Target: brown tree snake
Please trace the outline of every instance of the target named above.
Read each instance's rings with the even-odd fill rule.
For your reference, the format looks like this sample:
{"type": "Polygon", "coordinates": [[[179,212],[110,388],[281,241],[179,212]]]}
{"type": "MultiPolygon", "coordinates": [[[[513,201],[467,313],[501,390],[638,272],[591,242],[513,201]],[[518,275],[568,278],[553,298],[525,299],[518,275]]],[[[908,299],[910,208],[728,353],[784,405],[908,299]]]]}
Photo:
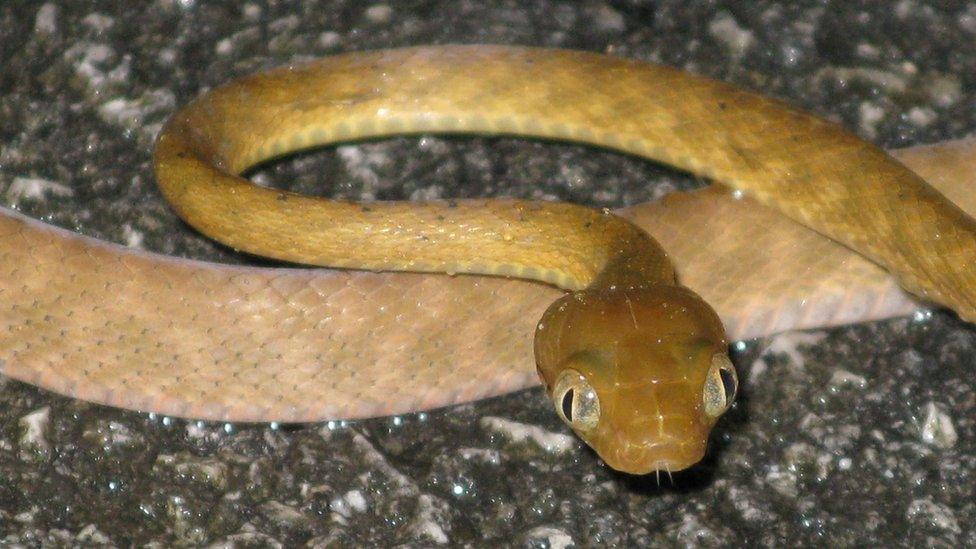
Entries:
{"type": "MultiPolygon", "coordinates": [[[[116,406],[203,419],[292,422],[395,414],[487,397],[531,385],[538,369],[557,414],[613,468],[635,473],[686,468],[702,458],[710,428],[731,403],[737,386],[724,331],[733,339],[907,313],[916,306],[877,265],[909,292],[969,320],[976,318],[976,222],[901,163],[835,125],[771,100],[721,83],[635,60],[579,52],[492,46],[437,46],[341,55],[236,80],[205,94],[176,113],[160,134],[155,153],[156,180],[178,214],[203,233],[239,250],[299,263],[360,270],[236,267],[165,257],[103,243],[7,212],[1,216],[0,363],[4,374],[67,395],[116,406]],[[506,134],[586,143],[650,158],[709,178],[731,190],[697,191],[611,214],[574,205],[510,200],[357,203],[330,201],[257,186],[236,175],[256,164],[289,152],[336,142],[417,133],[506,134]],[[676,271],[655,238],[677,262],[676,271]]],[[[959,182],[953,173],[973,173],[967,144],[900,155],[935,184],[959,182]]]]}

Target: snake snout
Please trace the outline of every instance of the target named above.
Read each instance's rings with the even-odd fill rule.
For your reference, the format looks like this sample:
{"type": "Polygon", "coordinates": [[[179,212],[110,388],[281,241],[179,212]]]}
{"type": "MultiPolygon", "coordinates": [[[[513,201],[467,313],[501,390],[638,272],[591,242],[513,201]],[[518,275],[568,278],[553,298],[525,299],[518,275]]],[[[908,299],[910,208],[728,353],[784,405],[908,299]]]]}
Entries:
{"type": "Polygon", "coordinates": [[[702,459],[705,452],[705,444],[697,441],[684,439],[657,440],[646,445],[632,444],[619,446],[615,452],[603,457],[607,464],[613,468],[631,474],[647,474],[660,471],[667,472],[673,472],[687,469],[702,459]]]}
{"type": "Polygon", "coordinates": [[[681,416],[666,416],[647,419],[618,429],[614,442],[600,455],[612,468],[633,474],[645,474],[657,471],[673,472],[685,469],[697,463],[705,454],[708,431],[691,417],[681,416]]]}

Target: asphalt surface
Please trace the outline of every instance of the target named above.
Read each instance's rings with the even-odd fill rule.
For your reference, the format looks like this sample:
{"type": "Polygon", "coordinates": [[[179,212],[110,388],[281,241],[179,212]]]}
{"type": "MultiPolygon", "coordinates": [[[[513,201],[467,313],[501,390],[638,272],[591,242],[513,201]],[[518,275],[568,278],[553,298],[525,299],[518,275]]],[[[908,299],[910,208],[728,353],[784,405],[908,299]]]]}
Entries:
{"type": "MultiPolygon", "coordinates": [[[[705,463],[670,480],[616,475],[569,435],[537,388],[493,400],[396,418],[290,426],[201,423],[95,406],[0,378],[0,545],[361,545],[509,545],[535,547],[614,545],[877,545],[976,546],[976,383],[973,379],[976,329],[938,311],[909,318],[826,331],[787,334],[732,346],[743,383],[742,398],[717,428],[705,463]]],[[[976,133],[976,4],[965,2],[636,2],[252,2],[169,0],[142,3],[5,1],[0,6],[0,203],[52,223],[107,240],[171,254],[229,262],[252,261],[213,244],[181,224],[153,187],[149,161],[153,137],[172,110],[213,85],[261,69],[339,52],[415,44],[475,42],[555,46],[603,51],[672,65],[776,96],[835,120],[886,148],[933,142],[976,133]]],[[[344,146],[291,158],[252,175],[285,188],[349,198],[512,196],[567,200],[602,206],[632,204],[703,183],[643,161],[581,147],[502,139],[422,137],[344,146]]]]}

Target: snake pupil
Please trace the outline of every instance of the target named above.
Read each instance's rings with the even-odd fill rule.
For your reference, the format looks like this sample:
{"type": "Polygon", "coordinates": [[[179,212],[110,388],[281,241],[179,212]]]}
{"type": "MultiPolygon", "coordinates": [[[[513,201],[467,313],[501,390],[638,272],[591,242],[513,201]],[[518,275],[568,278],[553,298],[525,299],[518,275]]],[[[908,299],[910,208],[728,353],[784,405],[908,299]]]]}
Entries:
{"type": "Polygon", "coordinates": [[[564,394],[561,403],[562,411],[565,418],[571,423],[573,422],[572,412],[574,396],[574,389],[570,388],[564,394]]]}
{"type": "Polygon", "coordinates": [[[719,373],[720,377],[723,384],[726,398],[726,406],[731,405],[736,393],[737,387],[737,382],[734,373],[725,368],[720,368],[719,373]]]}

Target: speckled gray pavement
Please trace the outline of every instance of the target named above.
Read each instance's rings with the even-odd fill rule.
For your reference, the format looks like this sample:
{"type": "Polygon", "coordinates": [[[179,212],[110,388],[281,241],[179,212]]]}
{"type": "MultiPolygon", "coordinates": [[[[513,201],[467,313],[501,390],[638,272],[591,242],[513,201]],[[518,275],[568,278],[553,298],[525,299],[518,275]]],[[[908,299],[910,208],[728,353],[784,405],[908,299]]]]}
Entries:
{"type": "MultiPolygon", "coordinates": [[[[421,414],[359,422],[289,426],[198,423],[96,406],[47,393],[11,380],[0,380],[0,545],[92,545],[344,546],[365,544],[566,546],[617,545],[976,545],[976,397],[975,330],[941,311],[912,318],[813,333],[793,333],[733,346],[745,389],[735,409],[719,424],[705,463],[662,483],[614,474],[567,433],[537,389],[479,403],[421,414]]],[[[832,118],[885,147],[934,142],[976,133],[976,4],[964,2],[684,2],[507,2],[495,8],[476,1],[388,2],[48,2],[3,0],[0,11],[0,203],[55,224],[108,240],[172,254],[234,262],[245,261],[181,226],[153,187],[149,161],[153,137],[168,114],[209,86],[260,69],[342,51],[425,43],[488,42],[584,48],[662,62],[762,91],[832,118]]],[[[305,192],[376,199],[510,195],[619,206],[701,183],[639,160],[580,147],[495,139],[451,139],[424,137],[338,147],[278,164],[254,176],[305,192]]]]}

